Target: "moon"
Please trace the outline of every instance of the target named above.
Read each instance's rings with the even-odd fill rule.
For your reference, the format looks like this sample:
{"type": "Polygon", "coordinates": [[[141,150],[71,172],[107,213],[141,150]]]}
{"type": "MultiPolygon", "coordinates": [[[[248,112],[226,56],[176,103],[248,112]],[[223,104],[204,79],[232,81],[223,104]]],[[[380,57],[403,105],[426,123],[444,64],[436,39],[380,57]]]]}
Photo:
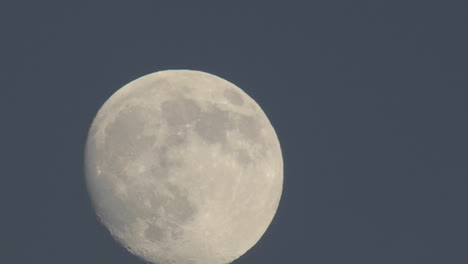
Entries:
{"type": "Polygon", "coordinates": [[[229,263],[241,256],[258,242],[270,224],[278,208],[283,186],[283,161],[279,140],[269,120],[258,104],[237,86],[219,77],[205,72],[189,70],[168,70],[149,74],[132,81],[113,94],[99,110],[90,127],[85,148],[85,178],[90,197],[99,220],[119,243],[136,255],[149,262],[165,264],[220,264],[229,263]]]}

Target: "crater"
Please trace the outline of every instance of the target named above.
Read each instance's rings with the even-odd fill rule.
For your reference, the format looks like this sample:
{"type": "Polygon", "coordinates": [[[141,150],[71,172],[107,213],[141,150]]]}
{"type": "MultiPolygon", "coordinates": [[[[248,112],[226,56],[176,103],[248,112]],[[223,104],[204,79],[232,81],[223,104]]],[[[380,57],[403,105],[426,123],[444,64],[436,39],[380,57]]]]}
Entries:
{"type": "Polygon", "coordinates": [[[115,190],[111,189],[112,182],[104,181],[96,184],[98,185],[98,190],[99,201],[100,205],[98,209],[98,213],[101,220],[114,231],[121,233],[125,232],[126,227],[135,222],[137,218],[150,219],[157,215],[154,210],[149,210],[143,201],[146,197],[148,195],[147,190],[136,190],[135,186],[127,185],[128,197],[133,197],[130,199],[121,199],[121,197],[115,190]]]}
{"type": "Polygon", "coordinates": [[[176,237],[181,235],[181,231],[179,226],[191,220],[197,212],[196,206],[190,201],[188,196],[178,187],[167,182],[163,181],[156,187],[150,184],[145,185],[139,184],[127,184],[128,199],[123,199],[112,187],[114,184],[111,177],[106,177],[106,180],[100,180],[94,183],[95,189],[93,193],[93,200],[99,202],[96,207],[100,220],[113,232],[118,233],[122,233],[126,232],[127,228],[133,224],[139,219],[145,220],[149,223],[159,224],[162,228],[154,225],[144,234],[152,241],[160,240],[166,237],[176,237]]]}
{"type": "Polygon", "coordinates": [[[237,92],[230,89],[225,89],[223,93],[226,99],[231,103],[235,105],[242,105],[243,103],[243,99],[241,95],[237,92]]]}
{"type": "Polygon", "coordinates": [[[163,241],[167,239],[177,240],[182,238],[184,232],[181,227],[174,223],[161,221],[162,222],[150,224],[144,231],[144,235],[149,241],[154,242],[159,242],[163,241]]]}
{"type": "Polygon", "coordinates": [[[175,221],[179,223],[184,223],[188,221],[196,212],[196,208],[190,201],[187,195],[183,192],[175,185],[167,183],[166,187],[173,196],[173,199],[170,200],[164,208],[165,209],[166,217],[171,218],[175,221]]]}
{"type": "Polygon", "coordinates": [[[161,188],[167,188],[166,193],[159,191],[152,203],[152,211],[158,212],[155,221],[158,222],[149,227],[145,232],[145,236],[152,241],[161,241],[169,236],[173,239],[176,239],[182,236],[183,232],[180,226],[193,218],[197,211],[196,207],[192,204],[186,195],[176,186],[166,182],[161,188]],[[164,226],[162,228],[158,226],[164,226]]]}

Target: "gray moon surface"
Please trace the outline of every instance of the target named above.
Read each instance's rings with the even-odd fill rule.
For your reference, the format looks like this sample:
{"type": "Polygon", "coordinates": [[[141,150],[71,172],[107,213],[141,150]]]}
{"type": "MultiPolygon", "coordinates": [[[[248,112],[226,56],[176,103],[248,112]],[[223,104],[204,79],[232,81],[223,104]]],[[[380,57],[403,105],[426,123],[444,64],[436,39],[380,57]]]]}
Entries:
{"type": "Polygon", "coordinates": [[[267,117],[258,104],[242,90],[233,84],[212,74],[189,70],[169,70],[149,74],[131,82],[114,93],[99,110],[90,128],[85,149],[85,172],[87,187],[98,218],[118,242],[136,255],[149,262],[165,264],[222,264],[229,263],[241,256],[258,242],[270,224],[278,208],[283,186],[283,161],[280,145],[275,131],[267,117]]]}

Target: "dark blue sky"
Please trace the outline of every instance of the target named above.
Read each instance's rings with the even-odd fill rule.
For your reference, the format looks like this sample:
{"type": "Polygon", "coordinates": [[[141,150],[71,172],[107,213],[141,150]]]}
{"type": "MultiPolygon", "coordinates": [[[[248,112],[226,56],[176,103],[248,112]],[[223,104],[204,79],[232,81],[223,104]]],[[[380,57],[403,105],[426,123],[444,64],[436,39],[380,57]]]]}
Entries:
{"type": "Polygon", "coordinates": [[[355,263],[360,264],[468,263],[468,139],[468,5],[466,1],[311,1],[254,2],[222,1],[209,5],[200,1],[177,5],[154,0],[4,1],[0,4],[0,108],[2,142],[0,146],[2,201],[0,263],[77,264],[87,263],[138,264],[143,263],[118,245],[97,221],[86,192],[83,174],[83,148],[89,126],[98,109],[111,94],[129,81],[151,72],[168,69],[193,69],[213,73],[238,85],[260,104],[275,127],[282,145],[285,164],[284,192],[278,213],[262,241],[235,263],[248,264],[318,263],[323,264],[355,263]]]}

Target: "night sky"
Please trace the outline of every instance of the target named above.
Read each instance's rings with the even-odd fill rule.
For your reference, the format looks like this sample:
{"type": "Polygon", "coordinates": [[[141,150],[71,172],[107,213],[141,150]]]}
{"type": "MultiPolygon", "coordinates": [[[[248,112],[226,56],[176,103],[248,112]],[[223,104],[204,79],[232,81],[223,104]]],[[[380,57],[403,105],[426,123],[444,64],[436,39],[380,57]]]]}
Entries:
{"type": "Polygon", "coordinates": [[[243,1],[215,1],[209,4],[203,1],[174,4],[154,0],[8,1],[0,2],[0,34],[1,202],[0,263],[73,264],[140,264],[144,263],[122,248],[97,220],[88,196],[83,176],[83,151],[88,130],[97,111],[111,94],[127,83],[145,74],[165,69],[189,69],[209,72],[236,84],[259,103],[275,128],[282,146],[284,161],[284,190],[278,213],[261,241],[235,264],[317,263],[322,264],[413,264],[468,263],[468,6],[467,1],[347,1],[243,1]]]}

